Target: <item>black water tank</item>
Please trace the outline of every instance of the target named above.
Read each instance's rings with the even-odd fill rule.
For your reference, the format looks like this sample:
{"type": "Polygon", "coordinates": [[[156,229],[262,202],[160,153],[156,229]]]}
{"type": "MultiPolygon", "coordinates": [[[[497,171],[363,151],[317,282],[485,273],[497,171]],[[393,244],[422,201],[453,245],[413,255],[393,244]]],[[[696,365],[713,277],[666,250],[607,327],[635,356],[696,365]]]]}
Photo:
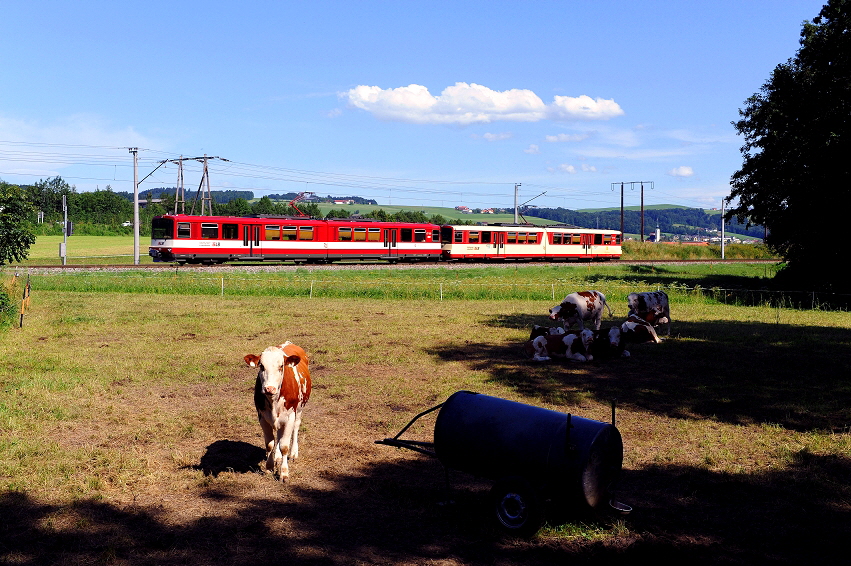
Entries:
{"type": "Polygon", "coordinates": [[[511,477],[523,477],[547,495],[564,499],[568,503],[595,508],[608,503],[610,496],[609,490],[620,474],[623,457],[623,446],[620,432],[613,425],[547,409],[467,391],[459,391],[448,398],[439,411],[435,424],[434,445],[436,456],[447,467],[494,480],[511,477]],[[571,428],[568,436],[568,422],[571,428]]]}

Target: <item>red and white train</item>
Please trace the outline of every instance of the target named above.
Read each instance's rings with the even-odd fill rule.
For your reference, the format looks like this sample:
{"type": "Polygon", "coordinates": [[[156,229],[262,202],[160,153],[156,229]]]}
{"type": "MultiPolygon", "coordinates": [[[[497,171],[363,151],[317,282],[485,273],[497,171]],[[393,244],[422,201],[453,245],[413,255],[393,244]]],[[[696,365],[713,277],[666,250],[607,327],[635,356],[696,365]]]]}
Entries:
{"type": "Polygon", "coordinates": [[[292,261],[298,263],[324,263],[343,260],[427,261],[552,260],[606,260],[619,258],[621,254],[621,235],[620,231],[583,229],[564,225],[537,226],[528,224],[454,225],[442,226],[426,223],[386,222],[368,219],[319,219],[278,216],[250,217],[227,217],[176,215],[165,215],[153,218],[150,253],[155,262],[200,263],[208,264],[235,261],[292,261]]]}

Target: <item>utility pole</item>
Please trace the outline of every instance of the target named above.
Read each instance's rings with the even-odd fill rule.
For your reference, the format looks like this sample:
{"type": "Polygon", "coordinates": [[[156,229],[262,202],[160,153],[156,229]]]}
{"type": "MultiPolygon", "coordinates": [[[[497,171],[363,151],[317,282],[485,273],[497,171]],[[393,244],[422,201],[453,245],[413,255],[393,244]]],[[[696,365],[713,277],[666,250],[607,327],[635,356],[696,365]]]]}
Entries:
{"type": "Polygon", "coordinates": [[[721,215],[721,260],[725,259],[725,223],[724,219],[725,209],[725,199],[722,198],[721,215]]]}
{"type": "Polygon", "coordinates": [[[649,184],[649,188],[653,189],[655,185],[653,181],[635,181],[631,182],[611,183],[611,190],[615,190],[616,186],[620,184],[621,196],[621,234],[623,239],[624,233],[624,187],[627,183],[632,191],[636,185],[640,185],[641,192],[640,209],[641,218],[640,223],[640,241],[643,242],[644,240],[645,225],[644,220],[644,187],[645,183],[649,184]]]}
{"type": "Polygon", "coordinates": [[[174,214],[185,214],[185,195],[184,188],[183,165],[183,155],[177,160],[178,166],[178,178],[175,193],[175,199],[174,214]]]}
{"type": "Polygon", "coordinates": [[[518,212],[518,188],[522,185],[519,183],[515,183],[514,190],[514,223],[517,224],[519,223],[518,212]]]}
{"type": "Polygon", "coordinates": [[[134,238],[134,265],[140,265],[139,242],[140,238],[139,211],[138,175],[138,147],[131,147],[133,148],[128,148],[130,153],[133,154],[134,188],[134,218],[133,222],[134,238]]]}

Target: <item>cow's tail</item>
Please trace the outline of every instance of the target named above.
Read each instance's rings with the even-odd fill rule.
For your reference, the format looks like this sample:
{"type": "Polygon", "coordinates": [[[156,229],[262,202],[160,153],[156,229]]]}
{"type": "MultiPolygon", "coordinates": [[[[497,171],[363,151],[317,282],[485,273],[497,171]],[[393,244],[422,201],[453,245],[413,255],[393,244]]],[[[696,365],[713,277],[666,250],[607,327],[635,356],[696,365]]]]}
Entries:
{"type": "Polygon", "coordinates": [[[606,300],[604,300],[604,304],[608,310],[610,318],[613,317],[613,311],[606,300]]]}

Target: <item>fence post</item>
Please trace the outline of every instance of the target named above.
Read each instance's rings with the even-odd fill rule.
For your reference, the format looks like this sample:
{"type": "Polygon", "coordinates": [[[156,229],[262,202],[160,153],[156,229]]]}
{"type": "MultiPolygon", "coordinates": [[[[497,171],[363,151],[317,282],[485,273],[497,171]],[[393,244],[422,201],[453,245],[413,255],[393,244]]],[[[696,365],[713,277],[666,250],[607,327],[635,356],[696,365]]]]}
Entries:
{"type": "Polygon", "coordinates": [[[555,284],[551,284],[551,288],[552,298],[553,302],[555,300],[554,285],[555,284]]]}
{"type": "Polygon", "coordinates": [[[312,280],[310,285],[310,289],[309,298],[311,298],[312,300],[313,295],[313,291],[314,281],[312,280]]]}
{"type": "Polygon", "coordinates": [[[441,281],[440,286],[440,299],[442,302],[443,298],[443,284],[441,281]]]}
{"type": "Polygon", "coordinates": [[[224,277],[222,277],[221,280],[221,296],[224,296],[224,277]]]}

